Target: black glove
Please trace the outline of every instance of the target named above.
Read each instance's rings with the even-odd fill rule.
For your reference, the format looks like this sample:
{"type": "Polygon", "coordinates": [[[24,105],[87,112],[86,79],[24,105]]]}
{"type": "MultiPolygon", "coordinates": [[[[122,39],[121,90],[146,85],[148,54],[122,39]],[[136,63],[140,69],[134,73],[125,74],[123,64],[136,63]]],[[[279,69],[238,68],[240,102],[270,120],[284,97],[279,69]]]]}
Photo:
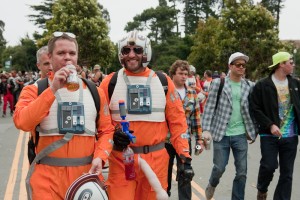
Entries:
{"type": "MultiPolygon", "coordinates": [[[[122,150],[126,148],[130,143],[130,142],[129,138],[118,126],[115,130],[113,137],[114,144],[115,146],[118,150],[122,150]]],[[[133,134],[133,131],[129,131],[132,132],[133,134]]]]}
{"type": "Polygon", "coordinates": [[[189,158],[184,157],[186,156],[180,155],[180,157],[182,160],[184,162],[179,164],[178,175],[182,177],[183,181],[183,184],[190,182],[191,182],[194,176],[194,172],[192,167],[191,164],[191,160],[193,159],[189,158]]]}

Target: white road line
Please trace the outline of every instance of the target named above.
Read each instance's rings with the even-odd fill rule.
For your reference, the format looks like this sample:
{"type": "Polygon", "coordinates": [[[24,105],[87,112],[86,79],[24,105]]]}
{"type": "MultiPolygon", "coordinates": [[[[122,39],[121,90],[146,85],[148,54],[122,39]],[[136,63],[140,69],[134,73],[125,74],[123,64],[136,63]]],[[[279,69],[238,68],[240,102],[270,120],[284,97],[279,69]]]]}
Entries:
{"type": "Polygon", "coordinates": [[[25,142],[23,143],[24,147],[24,151],[23,160],[22,170],[20,186],[19,199],[19,200],[28,198],[27,197],[27,194],[25,185],[25,181],[26,177],[29,167],[29,163],[27,154],[28,150],[28,145],[27,145],[29,138],[29,132],[25,132],[27,133],[24,133],[25,137],[25,142]]]}
{"type": "Polygon", "coordinates": [[[19,163],[21,150],[22,146],[22,142],[25,134],[22,134],[25,132],[21,131],[20,130],[19,136],[17,142],[16,148],[13,161],[8,181],[6,188],[5,194],[4,196],[4,200],[12,200],[13,194],[14,189],[17,176],[18,170],[18,165],[19,163]]]}

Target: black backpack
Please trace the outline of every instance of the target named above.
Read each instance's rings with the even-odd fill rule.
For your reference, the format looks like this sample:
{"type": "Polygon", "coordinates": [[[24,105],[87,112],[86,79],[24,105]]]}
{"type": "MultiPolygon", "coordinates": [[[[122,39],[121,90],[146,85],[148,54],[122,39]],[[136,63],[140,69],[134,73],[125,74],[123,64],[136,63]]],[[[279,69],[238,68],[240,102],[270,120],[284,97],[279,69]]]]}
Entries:
{"type": "MultiPolygon", "coordinates": [[[[92,82],[86,79],[82,78],[83,82],[86,84],[90,91],[92,95],[97,112],[96,122],[96,124],[99,118],[100,104],[100,98],[97,89],[96,85],[92,82]]],[[[39,139],[39,133],[40,132],[36,131],[35,138],[35,143],[32,136],[29,140],[28,143],[28,159],[30,164],[31,164],[36,156],[35,149],[37,147],[39,139]]],[[[47,87],[48,89],[48,78],[47,78],[37,81],[38,89],[38,97],[47,87]]]]}

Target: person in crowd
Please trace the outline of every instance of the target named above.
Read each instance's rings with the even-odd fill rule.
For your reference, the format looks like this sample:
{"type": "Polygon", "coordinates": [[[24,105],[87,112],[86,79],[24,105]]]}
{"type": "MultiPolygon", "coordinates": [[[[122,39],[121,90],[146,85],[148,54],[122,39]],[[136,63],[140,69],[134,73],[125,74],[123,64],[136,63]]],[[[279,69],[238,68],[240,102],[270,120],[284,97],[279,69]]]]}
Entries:
{"type": "Polygon", "coordinates": [[[52,68],[52,64],[51,66],[49,55],[48,46],[43,46],[37,51],[36,55],[37,61],[36,65],[40,72],[41,72],[40,77],[40,79],[48,78],[48,77],[51,73],[53,69],[52,68]]]}
{"type": "Polygon", "coordinates": [[[3,110],[2,117],[6,117],[7,103],[9,103],[10,109],[11,116],[13,114],[14,106],[13,92],[14,86],[9,83],[8,80],[8,74],[1,74],[0,93],[3,94],[3,110]]]}
{"type": "Polygon", "coordinates": [[[291,76],[295,66],[291,55],[287,52],[278,52],[272,56],[273,64],[267,68],[269,68],[270,72],[269,76],[257,82],[251,95],[251,106],[255,120],[258,125],[260,138],[261,156],[260,165],[258,174],[257,187],[258,192],[257,197],[258,200],[266,200],[267,198],[268,187],[272,180],[276,169],[280,166],[280,176],[275,190],[273,200],[290,200],[291,198],[293,175],[294,166],[297,150],[300,122],[300,90],[299,92],[300,84],[298,80],[291,76]]]}
{"type": "Polygon", "coordinates": [[[76,67],[77,73],[79,78],[87,78],[86,72],[84,70],[82,66],[78,64],[76,67]]]}
{"type": "Polygon", "coordinates": [[[138,169],[138,160],[139,156],[147,162],[159,180],[162,188],[167,189],[167,177],[169,156],[165,147],[165,142],[169,129],[171,134],[171,142],[182,160],[179,170],[180,176],[184,176],[186,181],[190,181],[194,174],[191,165],[191,157],[189,154],[189,148],[188,141],[186,137],[187,125],[182,103],[173,83],[170,78],[161,74],[167,80],[168,88],[166,93],[157,73],[147,67],[151,57],[151,50],[150,39],[137,31],[130,31],[123,39],[118,42],[118,55],[123,68],[118,71],[107,76],[100,85],[110,102],[109,107],[111,111],[114,125],[120,124],[121,119],[118,104],[119,100],[124,100],[126,107],[126,120],[130,123],[129,128],[136,138],[136,143],[130,143],[129,137],[116,127],[114,135],[114,148],[109,158],[108,193],[110,200],[115,200],[120,199],[120,193],[123,200],[144,199],[152,200],[156,199],[156,195],[144,173],[138,169]],[[134,181],[125,179],[125,168],[123,162],[122,151],[129,145],[135,153],[134,157],[136,177],[134,181]],[[110,83],[115,76],[116,78],[115,87],[112,93],[109,92],[111,87],[110,83]],[[140,98],[136,98],[136,94],[140,94],[140,98]]]}
{"type": "Polygon", "coordinates": [[[249,57],[239,52],[235,52],[229,58],[228,65],[231,72],[229,76],[225,77],[221,83],[221,79],[215,79],[212,83],[205,109],[204,110],[202,125],[204,142],[207,146],[207,141],[213,140],[213,167],[205,193],[207,199],[212,199],[215,189],[218,185],[228,163],[230,152],[232,150],[236,172],[232,188],[232,200],[240,200],[244,199],[245,193],[245,187],[247,175],[247,156],[248,146],[247,139],[252,141],[250,143],[254,142],[256,138],[255,126],[250,115],[248,97],[252,88],[243,77],[249,57]],[[218,94],[220,87],[222,89],[219,96],[218,94]]]}
{"type": "Polygon", "coordinates": [[[201,84],[198,81],[200,80],[196,79],[195,74],[196,76],[196,68],[192,65],[191,65],[189,66],[190,72],[186,80],[186,83],[185,83],[187,86],[195,89],[198,94],[200,92],[202,88],[198,86],[201,84]]]}
{"type": "Polygon", "coordinates": [[[93,69],[93,74],[92,72],[90,79],[97,85],[95,86],[99,86],[101,83],[103,79],[103,72],[102,74],[100,65],[96,64],[93,69]]]}
{"type": "MultiPolygon", "coordinates": [[[[196,90],[194,88],[188,87],[185,83],[189,73],[189,62],[181,60],[176,60],[172,65],[169,70],[169,74],[174,84],[179,96],[182,101],[188,127],[188,131],[186,135],[189,141],[189,150],[190,156],[192,153],[192,147],[191,145],[192,135],[194,135],[196,140],[195,147],[195,154],[198,155],[202,152],[204,148],[204,144],[202,138],[202,133],[200,115],[200,105],[196,90]]],[[[170,139],[168,136],[165,146],[170,156],[168,172],[168,185],[167,192],[170,197],[171,193],[172,172],[174,161],[175,156],[176,158],[177,164],[180,164],[181,160],[175,149],[170,141],[170,139]]],[[[177,173],[178,187],[178,200],[191,200],[192,197],[191,182],[185,182],[182,176],[177,173]]],[[[179,166],[176,167],[179,168],[179,166]]]]}
{"type": "Polygon", "coordinates": [[[26,180],[26,184],[28,199],[64,199],[68,187],[80,176],[84,173],[96,174],[100,176],[102,171],[102,167],[106,161],[112,149],[112,138],[114,129],[104,93],[100,88],[96,89],[100,99],[100,108],[98,114],[93,101],[93,97],[86,84],[81,79],[77,79],[80,87],[76,90],[67,87],[67,81],[70,74],[71,70],[66,66],[70,64],[76,66],[78,58],[78,45],[76,40],[76,36],[72,33],[60,32],[54,32],[48,43],[49,56],[53,69],[50,73],[48,80],[48,87],[38,96],[38,84],[27,85],[22,91],[14,115],[14,122],[17,128],[25,131],[29,131],[33,132],[38,125],[39,136],[39,140],[35,141],[37,145],[37,154],[30,167],[26,180]],[[69,125],[71,118],[73,123],[69,125]],[[77,119],[77,123],[73,122],[77,119]]]}
{"type": "Polygon", "coordinates": [[[205,80],[203,84],[203,88],[202,88],[201,92],[204,96],[204,98],[201,98],[202,113],[203,113],[207,99],[209,93],[210,87],[210,85],[212,81],[212,72],[209,70],[205,70],[204,74],[204,78],[205,80]]]}

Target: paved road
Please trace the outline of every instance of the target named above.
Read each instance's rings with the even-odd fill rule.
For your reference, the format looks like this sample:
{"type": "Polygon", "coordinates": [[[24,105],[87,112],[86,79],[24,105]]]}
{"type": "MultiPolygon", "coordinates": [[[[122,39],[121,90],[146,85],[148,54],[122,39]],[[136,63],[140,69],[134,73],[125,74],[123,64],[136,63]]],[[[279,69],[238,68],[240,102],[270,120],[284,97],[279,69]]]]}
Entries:
{"type": "MultiPolygon", "coordinates": [[[[26,200],[25,184],[24,182],[28,167],[26,152],[26,146],[28,138],[27,134],[20,133],[20,131],[15,128],[11,117],[9,116],[5,118],[0,118],[0,162],[1,166],[0,171],[0,199],[11,200],[26,200]]],[[[199,156],[193,158],[193,166],[196,174],[192,183],[193,191],[193,200],[204,200],[204,190],[208,181],[212,166],[212,151],[206,151],[199,156]]],[[[255,188],[260,157],[259,140],[253,144],[249,146],[248,163],[248,177],[246,187],[246,193],[245,200],[252,200],[256,199],[256,188],[255,188]]],[[[230,159],[227,169],[222,178],[220,184],[216,189],[215,198],[217,200],[231,200],[231,193],[232,181],[235,173],[232,156],[230,159]]],[[[296,200],[300,199],[300,191],[297,186],[300,184],[300,164],[299,149],[295,165],[294,180],[292,196],[292,200],[296,200]]],[[[278,179],[278,173],[277,171],[269,189],[270,194],[268,199],[272,199],[274,189],[278,179]]],[[[173,180],[172,187],[172,195],[170,200],[178,200],[177,189],[177,182],[173,180]]]]}

